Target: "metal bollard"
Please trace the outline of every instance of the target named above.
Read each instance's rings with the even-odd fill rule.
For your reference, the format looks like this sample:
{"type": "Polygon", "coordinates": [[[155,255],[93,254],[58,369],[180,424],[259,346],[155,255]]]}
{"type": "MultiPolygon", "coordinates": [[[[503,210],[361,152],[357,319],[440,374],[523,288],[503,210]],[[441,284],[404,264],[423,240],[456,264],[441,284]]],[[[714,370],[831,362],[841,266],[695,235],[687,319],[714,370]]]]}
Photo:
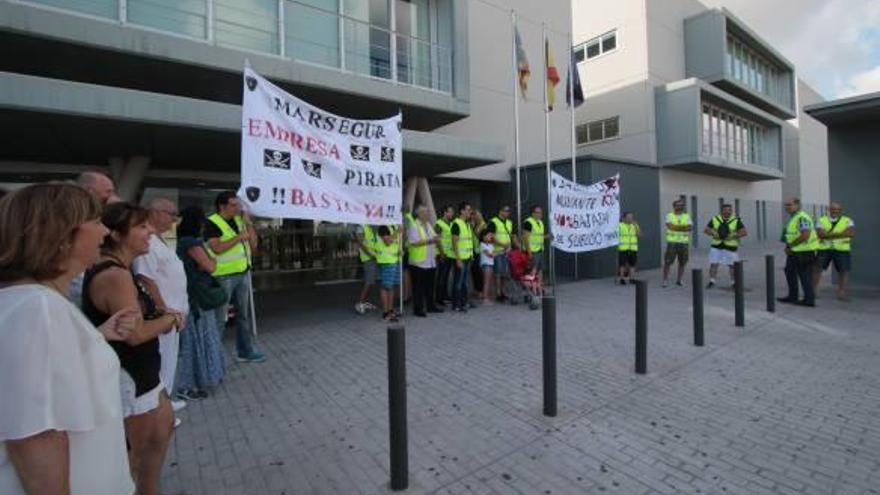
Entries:
{"type": "Polygon", "coordinates": [[[735,327],[745,327],[744,289],[743,261],[739,261],[734,264],[734,273],[735,285],[734,289],[735,303],[735,327]]]}
{"type": "Polygon", "coordinates": [[[635,370],[637,374],[645,374],[647,371],[647,283],[643,280],[636,280],[636,289],[635,328],[636,332],[635,339],[635,370]]]}
{"type": "Polygon", "coordinates": [[[542,345],[543,379],[543,415],[554,418],[557,414],[557,365],[556,342],[556,317],[555,296],[545,294],[542,298],[542,345]]]}
{"type": "Polygon", "coordinates": [[[402,325],[388,326],[387,333],[389,413],[391,489],[395,491],[404,490],[408,488],[408,454],[407,421],[406,376],[405,349],[405,331],[402,325]]]}
{"type": "Polygon", "coordinates": [[[775,259],[774,255],[766,255],[765,258],[766,282],[766,305],[767,311],[771,313],[775,312],[775,305],[776,301],[775,290],[775,259]]]}
{"type": "Polygon", "coordinates": [[[692,269],[692,276],[693,310],[694,346],[704,346],[704,307],[703,284],[702,269],[692,269]]]}

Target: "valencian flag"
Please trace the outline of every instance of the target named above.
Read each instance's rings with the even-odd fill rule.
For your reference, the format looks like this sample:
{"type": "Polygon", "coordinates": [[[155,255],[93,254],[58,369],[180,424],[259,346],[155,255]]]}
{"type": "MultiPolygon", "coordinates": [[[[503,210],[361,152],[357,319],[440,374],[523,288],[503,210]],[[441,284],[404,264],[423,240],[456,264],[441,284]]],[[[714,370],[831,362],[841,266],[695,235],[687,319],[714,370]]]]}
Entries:
{"type": "Polygon", "coordinates": [[[528,80],[530,76],[530,69],[528,60],[522,42],[520,34],[517,27],[514,25],[515,45],[517,70],[519,78],[519,83],[523,98],[525,98],[528,86],[528,80]]]}
{"type": "Polygon", "coordinates": [[[547,85],[547,103],[548,111],[552,111],[555,103],[555,88],[561,80],[550,48],[549,38],[545,38],[545,53],[547,85]]]}
{"type": "Polygon", "coordinates": [[[574,76],[567,78],[566,93],[566,101],[571,107],[572,103],[571,99],[573,93],[574,105],[575,109],[584,103],[584,95],[576,61],[574,51],[571,52],[571,62],[570,69],[574,76]],[[571,80],[574,79],[573,92],[571,88],[571,80]]]}

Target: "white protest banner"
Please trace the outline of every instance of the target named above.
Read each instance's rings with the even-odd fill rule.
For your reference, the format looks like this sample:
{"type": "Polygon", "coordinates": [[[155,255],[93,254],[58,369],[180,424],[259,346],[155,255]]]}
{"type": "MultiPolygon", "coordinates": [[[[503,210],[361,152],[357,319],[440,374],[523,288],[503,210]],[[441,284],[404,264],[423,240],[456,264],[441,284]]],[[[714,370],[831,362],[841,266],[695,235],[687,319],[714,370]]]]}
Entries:
{"type": "Polygon", "coordinates": [[[551,204],[550,213],[553,247],[566,252],[586,252],[618,245],[618,229],[620,214],[619,195],[620,191],[619,174],[597,183],[589,185],[581,185],[571,181],[554,172],[551,181],[551,204]]]}
{"type": "Polygon", "coordinates": [[[239,194],[252,214],[263,217],[308,219],[312,220],[377,225],[402,223],[402,151],[401,114],[382,120],[357,120],[331,114],[296,98],[263,78],[249,67],[245,67],[242,112],[241,189],[239,194]]]}

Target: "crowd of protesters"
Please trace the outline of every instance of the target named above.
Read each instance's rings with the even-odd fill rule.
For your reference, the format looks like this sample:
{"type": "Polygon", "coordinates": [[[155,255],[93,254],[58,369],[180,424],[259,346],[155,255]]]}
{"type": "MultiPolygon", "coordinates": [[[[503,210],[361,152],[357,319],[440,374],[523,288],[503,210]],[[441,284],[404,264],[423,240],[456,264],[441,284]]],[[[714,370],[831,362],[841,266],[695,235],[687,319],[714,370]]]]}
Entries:
{"type": "Polygon", "coordinates": [[[235,304],[236,361],[252,363],[266,360],[252,345],[250,322],[250,252],[257,247],[254,227],[232,191],[219,194],[215,213],[207,217],[200,208],[188,208],[179,214],[173,201],[156,197],[144,207],[124,202],[116,194],[112,179],[98,172],[81,174],[76,183],[35,184],[1,196],[0,203],[0,318],[2,329],[0,392],[7,399],[0,411],[0,494],[64,493],[98,495],[156,495],[167,449],[178,421],[173,415],[189,401],[204,398],[222,382],[226,365],[221,330],[226,327],[229,302],[235,304]],[[164,236],[177,224],[177,249],[167,246],[164,236]]]}
{"type": "Polygon", "coordinates": [[[466,201],[457,206],[447,205],[439,210],[436,222],[431,222],[431,212],[423,204],[404,216],[404,226],[385,226],[362,225],[357,228],[355,238],[363,268],[363,285],[354,309],[362,315],[378,307],[369,301],[372,286],[379,284],[381,317],[388,321],[397,321],[401,314],[394,302],[401,282],[412,301],[413,315],[424,318],[430,313],[443,313],[447,306],[454,312],[465,312],[478,306],[478,302],[484,305],[540,296],[543,292],[544,247],[548,232],[544,225],[542,207],[531,207],[528,217],[517,230],[511,218],[511,208],[505,205],[488,221],[466,201]]]}

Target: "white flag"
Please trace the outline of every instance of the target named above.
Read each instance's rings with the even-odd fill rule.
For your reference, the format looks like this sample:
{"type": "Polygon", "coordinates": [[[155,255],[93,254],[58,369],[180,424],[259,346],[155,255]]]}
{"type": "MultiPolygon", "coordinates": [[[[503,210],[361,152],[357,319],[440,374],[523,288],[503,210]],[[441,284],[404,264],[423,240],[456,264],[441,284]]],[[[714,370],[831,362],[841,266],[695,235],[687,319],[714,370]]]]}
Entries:
{"type": "Polygon", "coordinates": [[[263,217],[307,219],[325,221],[377,225],[402,223],[402,151],[401,114],[382,120],[357,120],[331,114],[296,98],[263,78],[249,67],[245,67],[242,112],[241,189],[239,194],[252,214],[263,217]]]}
{"type": "Polygon", "coordinates": [[[619,245],[619,234],[618,230],[620,215],[619,195],[620,191],[619,174],[597,183],[586,186],[575,183],[554,172],[551,179],[551,199],[550,216],[553,247],[566,252],[586,252],[619,245]]]}

